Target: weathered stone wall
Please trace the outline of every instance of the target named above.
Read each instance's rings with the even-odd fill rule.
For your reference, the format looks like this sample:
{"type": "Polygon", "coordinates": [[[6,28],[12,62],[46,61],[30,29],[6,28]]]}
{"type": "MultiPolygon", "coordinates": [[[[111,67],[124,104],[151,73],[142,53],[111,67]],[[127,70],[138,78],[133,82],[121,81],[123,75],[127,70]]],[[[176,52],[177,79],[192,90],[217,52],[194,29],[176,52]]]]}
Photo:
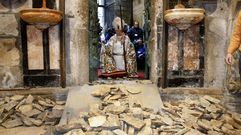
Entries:
{"type": "Polygon", "coordinates": [[[21,9],[26,8],[31,8],[32,6],[32,0],[23,0],[19,1],[15,0],[1,0],[0,3],[0,56],[0,88],[8,88],[19,87],[23,85],[22,69],[21,56],[21,46],[19,20],[19,15],[18,13],[21,9]]]}
{"type": "Polygon", "coordinates": [[[89,26],[89,1],[87,0],[67,0],[69,1],[65,1],[66,9],[66,39],[67,57],[67,85],[79,85],[84,84],[89,82],[89,32],[88,34],[89,26]]]}

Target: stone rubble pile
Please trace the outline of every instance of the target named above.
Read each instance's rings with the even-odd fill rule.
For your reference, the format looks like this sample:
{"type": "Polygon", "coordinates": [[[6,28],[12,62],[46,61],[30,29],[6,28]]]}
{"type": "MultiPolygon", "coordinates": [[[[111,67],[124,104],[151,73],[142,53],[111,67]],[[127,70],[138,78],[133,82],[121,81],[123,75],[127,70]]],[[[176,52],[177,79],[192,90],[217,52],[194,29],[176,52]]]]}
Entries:
{"type": "Polygon", "coordinates": [[[90,105],[89,112],[80,112],[80,118],[74,121],[69,121],[68,125],[56,126],[54,130],[59,133],[67,135],[200,135],[204,134],[213,135],[241,135],[241,115],[230,112],[221,106],[220,100],[207,96],[202,97],[198,100],[186,100],[180,103],[172,103],[165,102],[162,111],[156,112],[149,108],[143,108],[141,104],[138,100],[131,97],[131,92],[138,93],[138,90],[129,90],[124,87],[109,87],[103,86],[93,92],[92,95],[100,98],[102,102],[98,104],[94,104],[90,105]]]}
{"type": "Polygon", "coordinates": [[[36,98],[31,95],[26,96],[22,95],[15,95],[10,97],[0,98],[0,125],[6,128],[11,128],[21,126],[31,126],[52,125],[57,125],[62,115],[64,108],[65,101],[54,101],[48,98],[43,98],[40,96],[36,97],[36,98]]]}

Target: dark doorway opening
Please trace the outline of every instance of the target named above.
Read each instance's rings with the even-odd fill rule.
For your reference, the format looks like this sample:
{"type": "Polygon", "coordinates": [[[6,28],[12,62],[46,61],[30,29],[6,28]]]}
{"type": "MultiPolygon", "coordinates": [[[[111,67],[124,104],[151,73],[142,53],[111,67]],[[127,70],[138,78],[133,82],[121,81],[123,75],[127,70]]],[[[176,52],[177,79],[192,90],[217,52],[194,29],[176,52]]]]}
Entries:
{"type": "MultiPolygon", "coordinates": [[[[145,6],[145,0],[132,0],[128,1],[124,0],[99,0],[97,1],[98,5],[98,15],[102,29],[103,29],[101,34],[100,32],[100,41],[105,41],[106,44],[108,41],[108,38],[106,41],[107,34],[113,35],[115,34],[113,29],[112,22],[113,21],[115,17],[119,16],[120,18],[120,13],[122,13],[122,18],[125,22],[127,25],[123,28],[125,28],[126,36],[129,29],[130,30],[134,25],[134,21],[138,21],[140,25],[140,28],[143,30],[142,35],[143,44],[143,48],[139,49],[140,50],[136,49],[136,57],[137,63],[138,75],[137,79],[149,79],[149,68],[147,65],[147,51],[148,47],[147,43],[149,36],[146,31],[145,28],[147,28],[145,23],[148,22],[149,17],[146,17],[150,14],[146,13],[144,15],[145,9],[146,4],[145,6]],[[120,10],[120,4],[122,9],[120,10]]],[[[99,66],[98,71],[98,76],[101,77],[101,69],[99,66]]]]}

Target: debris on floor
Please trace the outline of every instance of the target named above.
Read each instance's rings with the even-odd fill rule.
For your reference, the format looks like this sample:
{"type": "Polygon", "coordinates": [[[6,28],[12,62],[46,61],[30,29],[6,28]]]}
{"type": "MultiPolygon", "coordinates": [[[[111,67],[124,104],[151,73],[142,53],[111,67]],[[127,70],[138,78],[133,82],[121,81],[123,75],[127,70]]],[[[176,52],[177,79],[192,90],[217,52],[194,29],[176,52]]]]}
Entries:
{"type": "Polygon", "coordinates": [[[149,108],[142,107],[141,103],[136,99],[130,98],[133,93],[140,93],[136,90],[128,90],[124,87],[101,87],[92,92],[92,96],[99,97],[102,102],[98,104],[91,104],[89,107],[89,112],[80,112],[79,119],[72,121],[68,121],[68,125],[58,125],[51,131],[67,135],[79,134],[78,135],[127,135],[198,135],[206,134],[211,135],[239,135],[241,132],[241,115],[230,112],[223,107],[220,100],[209,96],[200,97],[199,100],[193,100],[187,99],[178,103],[174,103],[164,102],[164,106],[161,111],[155,112],[149,108]]]}
{"type": "Polygon", "coordinates": [[[0,98],[0,125],[6,128],[11,128],[21,126],[34,126],[51,125],[57,125],[62,115],[64,109],[65,101],[54,101],[48,98],[44,98],[40,96],[34,97],[31,95],[26,96],[22,95],[15,95],[10,97],[0,98]]]}

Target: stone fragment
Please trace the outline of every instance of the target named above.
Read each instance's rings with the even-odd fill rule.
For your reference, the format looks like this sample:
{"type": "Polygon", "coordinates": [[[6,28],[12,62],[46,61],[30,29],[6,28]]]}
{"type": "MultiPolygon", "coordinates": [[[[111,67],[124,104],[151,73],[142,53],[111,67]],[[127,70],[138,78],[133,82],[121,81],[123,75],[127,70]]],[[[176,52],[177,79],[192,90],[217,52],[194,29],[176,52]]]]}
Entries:
{"type": "Polygon", "coordinates": [[[72,130],[64,134],[65,135],[85,135],[85,133],[80,129],[75,129],[73,130],[72,130]]]}
{"type": "Polygon", "coordinates": [[[111,92],[110,87],[106,86],[99,86],[101,87],[97,87],[96,90],[94,90],[91,94],[92,96],[99,97],[104,97],[110,93],[111,92]]]}
{"type": "Polygon", "coordinates": [[[59,105],[63,105],[67,102],[65,101],[56,101],[56,104],[59,105]]]}
{"type": "Polygon", "coordinates": [[[15,101],[12,101],[8,102],[8,103],[4,105],[4,109],[7,111],[9,111],[15,107],[18,103],[15,101]]]}
{"type": "Polygon", "coordinates": [[[106,121],[106,116],[94,116],[96,117],[92,117],[88,119],[88,120],[90,127],[99,127],[103,125],[106,121]]]}
{"type": "Polygon", "coordinates": [[[191,130],[184,134],[185,135],[205,135],[197,130],[193,129],[192,129],[191,130]]]}
{"type": "Polygon", "coordinates": [[[119,114],[123,113],[126,109],[126,107],[125,106],[117,105],[119,106],[112,104],[110,105],[109,105],[105,108],[105,112],[115,114],[119,114]]]}
{"type": "Polygon", "coordinates": [[[37,109],[41,111],[44,111],[46,109],[38,104],[33,103],[32,106],[37,109]]]}
{"type": "Polygon", "coordinates": [[[33,126],[33,124],[30,119],[30,118],[27,117],[19,113],[16,114],[21,118],[21,119],[23,123],[27,126],[33,126]]]}
{"type": "Polygon", "coordinates": [[[111,130],[117,129],[121,127],[120,123],[120,119],[119,119],[118,115],[115,115],[109,114],[108,118],[107,116],[107,121],[101,126],[106,129],[111,130]]]}
{"type": "Polygon", "coordinates": [[[50,119],[56,119],[61,118],[63,111],[64,110],[53,110],[50,112],[49,113],[47,117],[50,119]]]}
{"type": "Polygon", "coordinates": [[[5,102],[6,101],[0,101],[0,106],[2,106],[5,102]]]}
{"type": "Polygon", "coordinates": [[[109,100],[116,100],[121,98],[122,96],[119,94],[115,95],[114,95],[109,98],[109,100]]]}
{"type": "Polygon", "coordinates": [[[8,111],[9,112],[3,113],[0,117],[0,123],[4,122],[5,120],[11,116],[14,112],[13,108],[12,110],[8,111]]]}
{"type": "Polygon", "coordinates": [[[206,94],[203,98],[207,100],[212,103],[217,104],[219,104],[221,101],[220,100],[207,95],[206,94]]]}
{"type": "Polygon", "coordinates": [[[32,104],[34,99],[35,98],[31,95],[27,95],[29,96],[26,98],[26,104],[32,104]]]}
{"type": "Polygon", "coordinates": [[[116,135],[129,135],[123,131],[119,129],[117,129],[113,131],[116,135]]]}
{"type": "Polygon", "coordinates": [[[42,112],[36,109],[32,109],[32,110],[26,113],[25,115],[29,117],[36,116],[40,114],[42,112]]]}
{"type": "Polygon", "coordinates": [[[41,113],[37,116],[37,119],[39,119],[43,121],[46,121],[48,117],[49,111],[47,110],[41,113]]]}
{"type": "Polygon", "coordinates": [[[53,107],[55,105],[47,103],[45,101],[39,100],[38,99],[38,103],[43,106],[48,107],[53,107]]]}
{"type": "Polygon", "coordinates": [[[12,100],[17,101],[23,100],[22,99],[25,97],[22,95],[15,95],[9,98],[12,100]]]}
{"type": "Polygon", "coordinates": [[[114,135],[114,133],[108,130],[103,130],[99,133],[97,134],[99,135],[114,135]]]}
{"type": "Polygon", "coordinates": [[[4,121],[6,122],[2,123],[2,127],[3,126],[6,128],[11,128],[15,127],[20,126],[23,124],[21,120],[19,119],[15,119],[13,120],[4,121]]]}
{"type": "Polygon", "coordinates": [[[209,107],[210,104],[211,103],[202,97],[200,99],[199,97],[200,105],[205,108],[208,107],[209,107]]]}
{"type": "Polygon", "coordinates": [[[27,116],[28,114],[28,112],[32,111],[33,108],[31,104],[26,104],[28,105],[22,105],[19,107],[19,111],[23,114],[27,116]]]}
{"type": "Polygon", "coordinates": [[[241,125],[241,115],[236,113],[233,113],[232,116],[233,120],[236,122],[241,125]]]}
{"type": "Polygon", "coordinates": [[[41,126],[43,122],[41,120],[37,119],[29,118],[29,119],[33,124],[37,126],[41,126]]]}
{"type": "Polygon", "coordinates": [[[199,125],[197,126],[201,126],[200,127],[205,129],[208,130],[212,130],[212,126],[211,126],[210,122],[204,119],[200,120],[198,120],[197,124],[199,125]]]}
{"type": "Polygon", "coordinates": [[[169,115],[164,115],[166,116],[161,117],[161,120],[166,124],[171,126],[172,124],[173,126],[173,120],[169,117],[167,116],[169,115]]]}
{"type": "Polygon", "coordinates": [[[228,123],[234,127],[238,129],[241,129],[241,125],[234,121],[231,117],[232,116],[227,115],[229,114],[225,114],[221,117],[226,121],[224,122],[228,123]]]}
{"type": "Polygon", "coordinates": [[[128,124],[139,130],[145,125],[144,121],[130,116],[126,115],[121,119],[124,121],[128,124]]]}
{"type": "Polygon", "coordinates": [[[209,135],[223,135],[223,133],[215,131],[211,131],[211,130],[207,132],[208,134],[209,135]]]}
{"type": "Polygon", "coordinates": [[[64,110],[64,106],[62,105],[56,105],[51,109],[54,110],[64,110]]]}
{"type": "Polygon", "coordinates": [[[177,135],[182,135],[188,132],[189,131],[191,130],[189,128],[185,128],[181,130],[174,134],[177,135]]]}
{"type": "Polygon", "coordinates": [[[145,125],[142,129],[137,135],[153,135],[152,129],[151,126],[152,123],[150,119],[146,119],[145,121],[145,125]]]}
{"type": "Polygon", "coordinates": [[[24,99],[20,101],[15,108],[16,109],[17,109],[22,105],[26,103],[26,99],[24,99]]]}
{"type": "Polygon", "coordinates": [[[212,119],[210,123],[212,126],[212,127],[221,128],[221,127],[223,124],[223,122],[221,121],[216,120],[212,119]]]}
{"type": "Polygon", "coordinates": [[[129,87],[128,86],[127,91],[132,94],[137,94],[141,93],[141,92],[140,88],[134,87],[129,87]]]}

